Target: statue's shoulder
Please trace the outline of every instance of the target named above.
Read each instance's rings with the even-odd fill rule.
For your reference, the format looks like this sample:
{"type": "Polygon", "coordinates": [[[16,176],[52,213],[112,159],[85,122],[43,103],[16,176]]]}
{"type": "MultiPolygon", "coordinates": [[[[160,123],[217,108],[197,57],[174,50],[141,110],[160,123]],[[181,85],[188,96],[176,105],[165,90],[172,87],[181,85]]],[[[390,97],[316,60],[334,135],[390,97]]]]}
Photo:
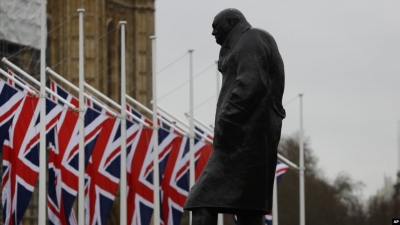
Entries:
{"type": "Polygon", "coordinates": [[[275,43],[275,41],[272,35],[268,32],[262,29],[252,27],[246,31],[243,35],[240,41],[240,46],[244,48],[251,48],[252,46],[255,48],[259,48],[261,44],[261,46],[270,47],[268,46],[275,43]]]}
{"type": "Polygon", "coordinates": [[[273,36],[270,33],[263,29],[259,28],[252,27],[245,33],[248,33],[250,37],[258,37],[264,39],[270,40],[274,40],[273,36]]]}
{"type": "Polygon", "coordinates": [[[263,29],[257,28],[252,27],[246,32],[244,36],[243,43],[253,43],[253,45],[262,45],[267,47],[268,48],[273,49],[277,49],[277,44],[274,38],[270,33],[263,29]]]}

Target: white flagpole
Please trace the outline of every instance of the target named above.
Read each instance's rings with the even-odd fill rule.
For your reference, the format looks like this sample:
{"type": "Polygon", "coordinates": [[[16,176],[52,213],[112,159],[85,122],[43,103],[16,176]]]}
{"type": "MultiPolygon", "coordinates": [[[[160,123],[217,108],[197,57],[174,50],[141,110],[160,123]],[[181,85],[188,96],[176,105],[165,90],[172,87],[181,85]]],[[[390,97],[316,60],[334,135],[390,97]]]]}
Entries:
{"type": "Polygon", "coordinates": [[[127,186],[126,153],[126,97],[125,99],[126,91],[126,74],[125,43],[125,29],[126,21],[120,21],[119,23],[121,27],[121,160],[120,167],[121,165],[120,198],[120,225],[127,225],[127,186]]]}
{"type": "Polygon", "coordinates": [[[397,133],[398,137],[398,170],[400,173],[400,121],[398,121],[398,135],[397,133]]]}
{"type": "Polygon", "coordinates": [[[77,10],[79,14],[79,109],[80,107],[79,114],[79,119],[80,117],[79,124],[79,182],[78,191],[79,195],[78,202],[78,224],[85,225],[85,190],[84,185],[85,177],[84,179],[85,171],[85,163],[84,140],[84,50],[83,21],[83,14],[85,10],[81,8],[77,10]]]}
{"type": "Polygon", "coordinates": [[[41,47],[40,78],[40,83],[41,81],[40,90],[40,141],[39,164],[39,195],[38,224],[46,224],[46,199],[47,201],[46,192],[46,136],[46,123],[45,119],[46,115],[46,74],[45,70],[46,64],[46,40],[47,36],[46,29],[46,0],[42,0],[41,3],[41,39],[40,41],[41,47]]]}
{"type": "Polygon", "coordinates": [[[278,225],[278,204],[277,187],[277,177],[275,172],[275,178],[273,188],[273,202],[272,219],[272,224],[274,225],[278,225]]]}
{"type": "Polygon", "coordinates": [[[302,100],[303,94],[299,94],[300,100],[300,130],[299,145],[300,151],[299,156],[300,182],[300,225],[305,225],[305,189],[304,172],[305,168],[304,167],[304,154],[303,127],[303,109],[302,100]]]}
{"type": "Polygon", "coordinates": [[[154,225],[160,225],[160,202],[159,191],[160,187],[159,182],[159,169],[158,146],[158,133],[157,110],[157,97],[156,72],[156,36],[151,36],[150,38],[152,41],[152,75],[153,97],[153,125],[154,129],[153,134],[153,147],[154,161],[153,165],[154,171],[153,175],[154,193],[154,225]]]}
{"type": "Polygon", "coordinates": [[[193,51],[195,50],[188,50],[189,54],[190,66],[189,70],[190,70],[190,98],[190,115],[189,119],[190,133],[190,180],[190,187],[192,188],[195,182],[195,178],[194,153],[194,136],[195,138],[194,131],[194,102],[193,81],[193,51]]]}
{"type": "MultiPolygon", "coordinates": [[[[189,172],[190,170],[190,180],[189,185],[190,183],[190,188],[192,188],[195,182],[195,175],[194,154],[194,119],[193,121],[194,113],[194,107],[193,100],[194,102],[193,89],[193,51],[195,50],[188,50],[189,54],[189,58],[190,62],[189,61],[190,83],[190,100],[189,98],[190,104],[190,116],[189,120],[190,132],[189,138],[190,150],[190,167],[189,172]]],[[[192,223],[192,212],[190,212],[190,220],[192,223]]]]}
{"type": "MultiPolygon", "coordinates": [[[[217,104],[218,102],[218,98],[220,90],[220,81],[219,74],[218,65],[218,61],[214,61],[216,62],[216,86],[217,104]]],[[[218,214],[218,225],[223,225],[223,214],[218,214]]]]}

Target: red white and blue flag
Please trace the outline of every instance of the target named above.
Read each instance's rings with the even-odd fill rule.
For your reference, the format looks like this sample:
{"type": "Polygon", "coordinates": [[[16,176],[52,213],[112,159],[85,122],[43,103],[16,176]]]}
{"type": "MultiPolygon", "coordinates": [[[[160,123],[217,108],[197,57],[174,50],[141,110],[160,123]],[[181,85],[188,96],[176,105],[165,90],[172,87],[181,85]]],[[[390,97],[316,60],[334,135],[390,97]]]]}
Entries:
{"type": "MultiPolygon", "coordinates": [[[[195,152],[195,178],[196,182],[202,172],[210,156],[212,149],[212,143],[211,143],[205,138],[197,134],[196,135],[195,140],[195,144],[194,148],[195,152]]],[[[195,129],[206,137],[210,140],[213,140],[213,137],[205,132],[203,130],[196,126],[195,129]]]]}
{"type": "MultiPolygon", "coordinates": [[[[128,205],[128,224],[142,225],[146,225],[150,224],[151,219],[154,207],[153,192],[153,135],[153,131],[145,127],[141,127],[136,138],[132,144],[127,156],[128,184],[128,202],[132,202],[133,204],[128,205]]],[[[159,174],[159,178],[160,184],[164,175],[164,171],[167,165],[168,159],[171,152],[174,147],[177,148],[178,139],[179,135],[175,133],[175,130],[162,121],[158,121],[158,125],[161,129],[158,129],[158,136],[159,174]]],[[[139,118],[151,125],[153,123],[131,107],[127,106],[130,111],[139,118]]]]}
{"type": "Polygon", "coordinates": [[[9,85],[4,81],[0,79],[0,153],[2,150],[4,140],[9,138],[8,132],[13,118],[17,109],[21,102],[24,97],[24,93],[15,89],[9,85]]]}
{"type": "MultiPolygon", "coordinates": [[[[37,93],[39,93],[39,91],[30,84],[24,81],[24,79],[23,79],[14,73],[13,71],[9,70],[8,69],[8,74],[24,85],[29,87],[32,90],[37,93]]],[[[23,91],[25,90],[24,87],[23,87],[19,85],[11,79],[9,78],[7,78],[7,83],[11,86],[17,89],[18,90],[23,91]]]]}
{"type": "MultiPolygon", "coordinates": [[[[289,166],[279,161],[277,161],[276,172],[276,182],[279,182],[282,176],[289,168],[289,166]]],[[[272,225],[273,213],[272,211],[271,213],[270,213],[266,215],[265,216],[266,225],[272,225]]]]}
{"type": "MultiPolygon", "coordinates": [[[[19,224],[28,205],[32,195],[35,186],[39,171],[39,152],[40,130],[40,116],[39,97],[27,93],[16,111],[11,125],[9,131],[9,139],[4,141],[3,165],[4,171],[3,173],[2,196],[4,220],[4,224],[19,224]]],[[[54,145],[56,133],[54,128],[61,112],[64,108],[48,99],[46,99],[46,146],[50,147],[54,145]]]]}
{"type": "Polygon", "coordinates": [[[185,202],[188,195],[189,187],[189,139],[186,137],[178,137],[177,146],[172,148],[165,170],[163,180],[162,178],[161,187],[162,195],[161,199],[162,203],[162,224],[167,225],[176,225],[180,224],[183,212],[183,207],[185,202]]]}
{"type": "Polygon", "coordinates": [[[120,119],[108,117],[103,123],[102,129],[93,148],[92,153],[86,168],[85,181],[85,197],[86,219],[86,223],[92,225],[99,224],[97,225],[106,224],[108,216],[114,201],[118,186],[120,175],[121,131],[120,133],[121,126],[120,119]]]}
{"type": "MultiPolygon", "coordinates": [[[[129,203],[127,208],[128,224],[135,225],[146,225],[150,224],[154,206],[153,201],[153,179],[151,154],[152,150],[151,142],[153,137],[153,130],[142,126],[135,132],[135,137],[131,141],[127,142],[128,151],[127,152],[127,201],[129,203]]],[[[128,109],[139,118],[145,120],[148,124],[152,124],[149,120],[145,119],[141,114],[128,105],[128,109]]]]}
{"type": "MultiPolygon", "coordinates": [[[[78,166],[79,154],[79,125],[78,123],[79,113],[66,108],[61,115],[57,123],[58,137],[58,141],[54,149],[51,149],[49,159],[49,177],[48,206],[49,218],[50,224],[77,224],[72,207],[78,191],[78,181],[79,171],[78,166]]],[[[102,130],[104,121],[109,117],[88,106],[85,112],[84,128],[85,138],[85,166],[88,162],[89,158],[98,139],[99,134],[102,130]]],[[[79,101],[53,81],[51,81],[50,86],[53,91],[76,107],[79,105],[79,101]]]]}
{"type": "MultiPolygon", "coordinates": [[[[161,184],[162,196],[161,200],[162,202],[162,224],[167,225],[179,225],[183,214],[183,207],[188,195],[189,187],[189,166],[190,162],[189,151],[189,139],[186,137],[178,137],[176,140],[175,146],[171,151],[161,184]]],[[[212,150],[212,144],[203,137],[197,134],[194,140],[195,170],[195,179],[197,179],[203,170],[207,162],[212,150]]],[[[211,140],[213,138],[198,127],[195,127],[196,130],[211,140]]]]}
{"type": "MultiPolygon", "coordinates": [[[[4,81],[0,79],[0,152],[2,149],[4,140],[8,138],[8,130],[16,110],[19,105],[27,92],[25,92],[24,88],[18,85],[11,79],[5,79],[8,81],[4,81]]],[[[9,69],[8,74],[18,80],[23,84],[27,85],[25,82],[11,71],[9,69]]],[[[31,87],[32,90],[37,91],[31,87]]]]}
{"type": "MultiPolygon", "coordinates": [[[[57,141],[54,147],[49,152],[49,162],[48,169],[49,173],[48,192],[48,215],[50,224],[77,224],[72,207],[74,201],[77,193],[78,175],[78,147],[77,143],[78,137],[78,121],[79,113],[66,108],[61,114],[57,123],[57,141]]],[[[52,91],[69,102],[73,105],[78,108],[79,104],[78,100],[62,88],[51,79],[50,86],[52,91]]],[[[51,96],[53,100],[57,99],[53,96],[51,96]]],[[[60,100],[58,104],[63,104],[60,100]]]]}
{"type": "MultiPolygon", "coordinates": [[[[120,177],[121,149],[121,123],[120,119],[109,117],[104,122],[100,134],[92,152],[88,152],[85,154],[91,154],[86,170],[86,187],[85,202],[87,211],[86,216],[86,220],[87,224],[106,224],[118,187],[120,177]]],[[[137,135],[141,128],[138,122],[130,120],[126,120],[126,131],[127,153],[132,146],[134,141],[137,140],[137,135]]],[[[87,102],[89,106],[100,109],[101,107],[88,100],[87,102]]],[[[109,115],[103,108],[101,113],[109,115]]]]}
{"type": "MultiPolygon", "coordinates": [[[[3,152],[3,144],[4,140],[9,140],[9,129],[14,117],[15,113],[18,108],[24,97],[24,93],[15,89],[2,80],[0,80],[0,152],[3,152]]],[[[3,168],[2,179],[2,192],[4,195],[5,185],[9,185],[8,178],[10,177],[4,175],[8,174],[9,165],[8,161],[3,160],[2,164],[3,168]]],[[[4,210],[5,204],[5,198],[3,197],[2,205],[3,207],[3,224],[7,215],[6,216],[7,211],[4,210]]]]}
{"type": "Polygon", "coordinates": [[[276,178],[278,182],[279,182],[282,176],[289,168],[289,166],[279,161],[277,161],[276,172],[276,178]]]}

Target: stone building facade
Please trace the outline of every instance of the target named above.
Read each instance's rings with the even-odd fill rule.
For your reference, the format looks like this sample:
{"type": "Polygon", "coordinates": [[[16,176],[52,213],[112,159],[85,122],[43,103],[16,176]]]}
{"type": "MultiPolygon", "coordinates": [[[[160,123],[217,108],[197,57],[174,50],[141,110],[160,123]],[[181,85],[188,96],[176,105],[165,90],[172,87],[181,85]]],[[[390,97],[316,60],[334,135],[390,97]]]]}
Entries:
{"type": "MultiPolygon", "coordinates": [[[[126,21],[126,86],[127,94],[147,106],[151,106],[150,102],[152,98],[152,61],[150,36],[155,34],[155,17],[154,0],[70,0],[66,1],[47,0],[47,21],[48,31],[46,63],[51,69],[78,86],[79,79],[78,56],[78,19],[77,8],[84,8],[84,55],[85,63],[84,74],[86,82],[115,101],[120,103],[120,74],[121,50],[119,21],[126,21]]],[[[0,40],[0,57],[10,57],[9,60],[38,79],[40,75],[40,51],[31,48],[0,40]]],[[[37,187],[29,208],[25,214],[23,224],[37,224],[37,187]]],[[[119,224],[119,198],[114,204],[117,208],[112,210],[108,224],[119,224]]],[[[67,89],[77,96],[72,90],[63,85],[67,89]]],[[[0,151],[0,161],[2,156],[0,151]]]]}
{"type": "MultiPolygon", "coordinates": [[[[84,49],[85,67],[84,72],[86,82],[119,103],[121,50],[119,21],[126,21],[126,86],[127,94],[148,106],[152,97],[151,56],[151,43],[149,37],[154,34],[155,25],[154,16],[154,0],[75,0],[61,1],[49,0],[47,6],[48,46],[46,56],[46,65],[76,85],[78,85],[78,41],[79,37],[77,8],[84,8],[84,49]]],[[[0,40],[0,57],[7,57],[12,62],[35,77],[40,78],[40,50],[0,40]]]]}
{"type": "Polygon", "coordinates": [[[77,8],[84,8],[84,33],[85,81],[116,101],[120,102],[120,74],[121,50],[119,21],[127,21],[126,28],[126,86],[127,94],[149,107],[152,94],[151,81],[151,44],[149,37],[154,34],[154,0],[79,0],[55,1],[49,0],[48,4],[49,58],[48,64],[52,69],[77,85],[78,81],[78,38],[78,23],[77,8]]]}

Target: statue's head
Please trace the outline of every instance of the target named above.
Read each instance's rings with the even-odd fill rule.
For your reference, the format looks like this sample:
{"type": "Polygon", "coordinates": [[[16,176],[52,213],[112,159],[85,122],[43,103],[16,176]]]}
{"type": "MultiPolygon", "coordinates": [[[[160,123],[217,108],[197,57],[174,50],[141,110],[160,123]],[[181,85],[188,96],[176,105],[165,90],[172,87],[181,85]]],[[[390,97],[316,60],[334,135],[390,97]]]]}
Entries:
{"type": "Polygon", "coordinates": [[[212,24],[213,31],[212,34],[216,38],[216,42],[220,45],[221,45],[225,42],[226,37],[229,33],[238,23],[242,21],[246,21],[246,19],[242,13],[238,10],[233,8],[229,8],[222,11],[216,15],[212,24]]]}

